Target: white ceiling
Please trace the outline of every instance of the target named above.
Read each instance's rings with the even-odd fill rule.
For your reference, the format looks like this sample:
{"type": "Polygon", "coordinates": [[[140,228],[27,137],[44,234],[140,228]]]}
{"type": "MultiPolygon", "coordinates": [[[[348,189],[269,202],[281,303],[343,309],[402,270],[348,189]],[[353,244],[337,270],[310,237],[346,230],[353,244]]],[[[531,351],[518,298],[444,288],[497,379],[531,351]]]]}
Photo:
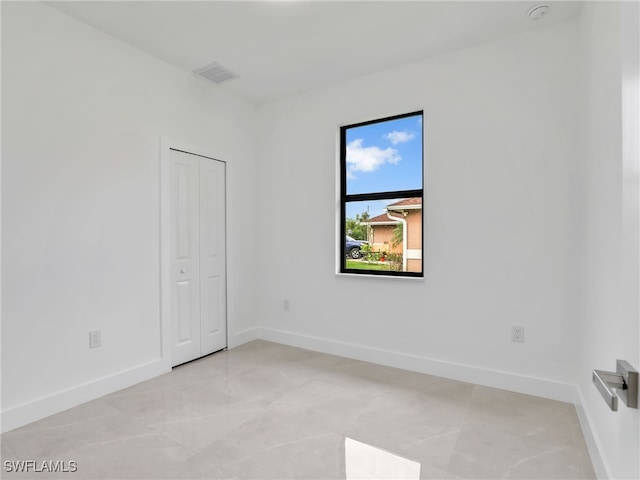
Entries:
{"type": "Polygon", "coordinates": [[[537,22],[526,17],[527,9],[541,2],[531,1],[490,2],[486,1],[269,1],[248,2],[237,1],[56,1],[46,3],[57,9],[178,67],[190,71],[217,62],[238,74],[239,78],[211,88],[221,88],[257,104],[297,93],[322,87],[447,51],[472,45],[508,34],[540,27],[579,15],[581,2],[543,2],[551,6],[550,14],[537,22]]]}

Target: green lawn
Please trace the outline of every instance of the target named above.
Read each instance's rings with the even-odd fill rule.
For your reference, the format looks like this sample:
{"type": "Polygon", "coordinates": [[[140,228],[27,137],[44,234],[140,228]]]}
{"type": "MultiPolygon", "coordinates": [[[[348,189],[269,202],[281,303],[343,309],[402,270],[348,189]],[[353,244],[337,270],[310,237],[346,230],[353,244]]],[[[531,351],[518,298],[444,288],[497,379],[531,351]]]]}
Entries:
{"type": "Polygon", "coordinates": [[[389,271],[389,265],[384,264],[368,263],[361,261],[357,261],[346,259],[346,268],[349,269],[372,270],[378,270],[389,271]]]}

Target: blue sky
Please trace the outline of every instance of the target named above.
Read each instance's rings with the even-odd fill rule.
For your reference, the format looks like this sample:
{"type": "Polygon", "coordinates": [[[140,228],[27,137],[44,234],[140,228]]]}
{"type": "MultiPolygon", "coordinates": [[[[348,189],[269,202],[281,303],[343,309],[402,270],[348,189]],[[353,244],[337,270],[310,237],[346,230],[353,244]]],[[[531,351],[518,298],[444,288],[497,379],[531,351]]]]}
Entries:
{"type": "MultiPolygon", "coordinates": [[[[347,151],[347,194],[367,193],[422,188],[422,114],[395,120],[367,125],[348,129],[346,133],[347,151]]],[[[390,201],[353,202],[347,205],[347,217],[352,218],[358,213],[369,210],[371,217],[382,213],[386,204],[394,202],[390,201]]]]}

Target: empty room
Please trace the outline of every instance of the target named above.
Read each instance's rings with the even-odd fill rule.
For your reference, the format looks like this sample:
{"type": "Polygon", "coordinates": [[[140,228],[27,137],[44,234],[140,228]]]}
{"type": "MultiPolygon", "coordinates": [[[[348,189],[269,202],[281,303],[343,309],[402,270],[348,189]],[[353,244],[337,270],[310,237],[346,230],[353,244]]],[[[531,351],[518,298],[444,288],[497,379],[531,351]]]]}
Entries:
{"type": "Polygon", "coordinates": [[[640,412],[638,408],[640,349],[640,3],[635,1],[287,1],[1,1],[1,245],[1,477],[91,479],[640,479],[640,412]]]}

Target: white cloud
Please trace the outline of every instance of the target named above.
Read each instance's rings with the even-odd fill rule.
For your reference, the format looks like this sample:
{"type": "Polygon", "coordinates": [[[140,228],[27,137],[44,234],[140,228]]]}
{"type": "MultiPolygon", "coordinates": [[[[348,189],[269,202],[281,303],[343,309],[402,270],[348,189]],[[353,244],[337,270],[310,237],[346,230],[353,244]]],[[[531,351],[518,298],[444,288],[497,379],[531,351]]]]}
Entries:
{"type": "Polygon", "coordinates": [[[348,166],[348,170],[347,174],[349,178],[355,178],[352,172],[372,172],[376,170],[386,163],[392,164],[396,164],[402,159],[396,150],[390,147],[383,150],[376,146],[366,147],[362,145],[364,139],[355,139],[348,144],[346,148],[346,161],[348,166]]]}
{"type": "Polygon", "coordinates": [[[384,135],[384,137],[388,140],[394,145],[407,142],[415,138],[415,133],[406,131],[393,131],[384,135]]]}

